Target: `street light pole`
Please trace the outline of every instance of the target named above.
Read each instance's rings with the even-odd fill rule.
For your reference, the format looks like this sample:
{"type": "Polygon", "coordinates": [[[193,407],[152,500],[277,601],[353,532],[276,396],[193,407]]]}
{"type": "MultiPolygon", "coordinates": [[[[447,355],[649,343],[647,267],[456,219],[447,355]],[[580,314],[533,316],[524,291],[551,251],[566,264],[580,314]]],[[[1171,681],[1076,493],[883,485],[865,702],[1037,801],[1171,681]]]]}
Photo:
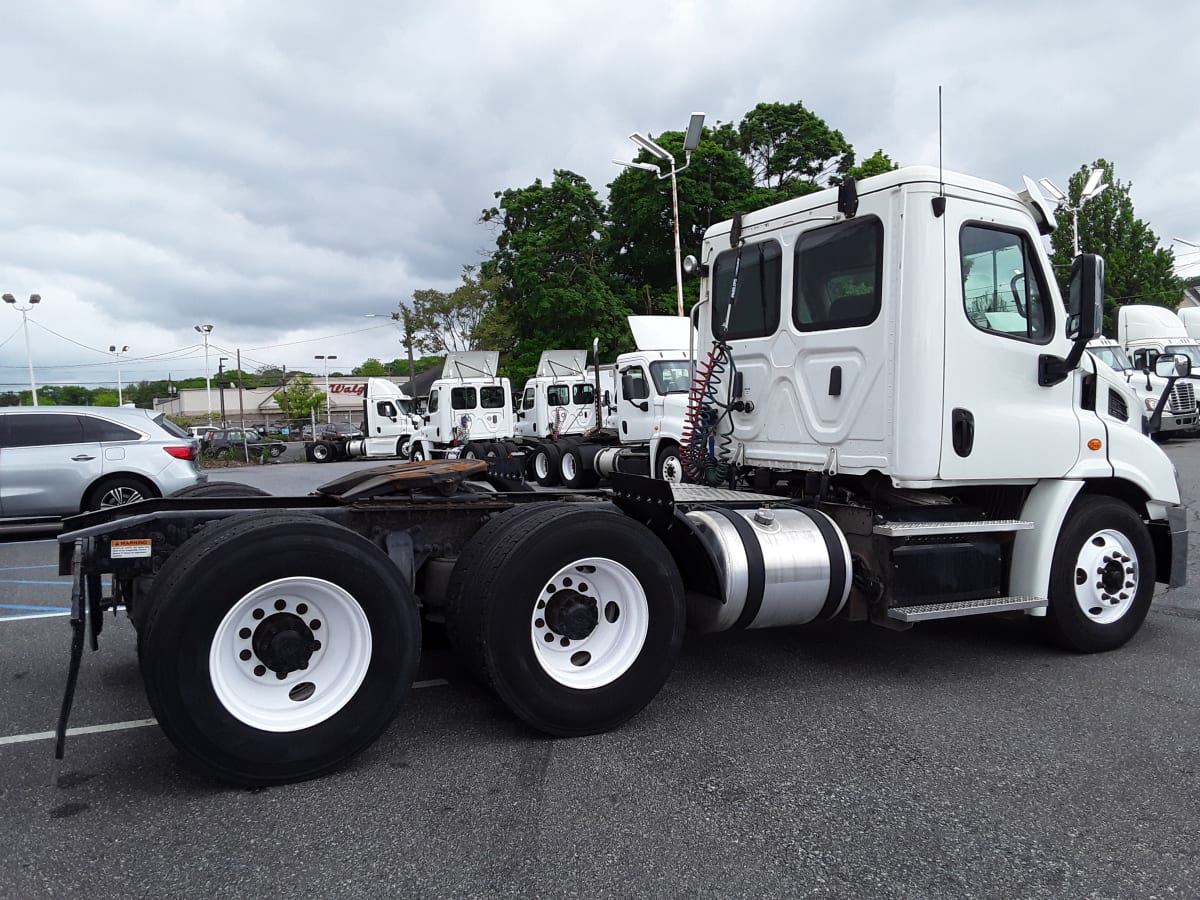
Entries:
{"type": "Polygon", "coordinates": [[[213,424],[212,417],[213,410],[212,405],[210,372],[209,365],[209,336],[214,327],[212,324],[194,325],[194,330],[202,334],[204,342],[205,356],[205,372],[208,426],[213,424]]]}
{"type": "Polygon", "coordinates": [[[124,345],[119,349],[114,345],[110,345],[110,351],[115,355],[117,372],[118,396],[118,406],[123,406],[122,382],[120,364],[121,366],[121,356],[129,350],[128,345],[124,345]]]}
{"type": "Polygon", "coordinates": [[[7,293],[2,296],[3,302],[11,304],[21,312],[27,356],[27,360],[33,407],[38,407],[38,399],[32,362],[31,350],[26,313],[35,305],[41,302],[40,294],[30,294],[29,305],[24,307],[16,306],[16,301],[13,295],[7,293]]]}
{"type": "Polygon", "coordinates": [[[705,113],[692,113],[684,140],[685,164],[677,169],[674,155],[649,138],[636,132],[629,136],[631,140],[650,155],[670,164],[670,173],[663,173],[657,164],[612,160],[619,165],[654,172],[659,180],[670,177],[671,187],[675,272],[677,292],[677,315],[685,316],[682,271],[678,196],[676,175],[690,165],[691,154],[699,146],[705,113]]]}
{"type": "Polygon", "coordinates": [[[1073,227],[1073,256],[1078,257],[1080,253],[1078,219],[1079,213],[1086,202],[1102,193],[1109,186],[1105,183],[1101,183],[1104,175],[1104,169],[1094,168],[1090,172],[1088,177],[1082,189],[1078,203],[1073,204],[1069,202],[1069,197],[1047,178],[1040,179],[1038,183],[1051,194],[1058,206],[1068,209],[1072,213],[1073,227]]]}
{"type": "Polygon", "coordinates": [[[221,428],[227,428],[227,422],[224,395],[224,390],[223,373],[224,375],[223,363],[229,358],[223,357],[219,357],[218,374],[218,380],[220,404],[220,410],[221,428]]]}
{"type": "Polygon", "coordinates": [[[324,360],[324,375],[326,396],[327,418],[327,423],[331,423],[331,398],[329,378],[328,361],[337,359],[337,355],[315,355],[313,359],[324,360]]]}

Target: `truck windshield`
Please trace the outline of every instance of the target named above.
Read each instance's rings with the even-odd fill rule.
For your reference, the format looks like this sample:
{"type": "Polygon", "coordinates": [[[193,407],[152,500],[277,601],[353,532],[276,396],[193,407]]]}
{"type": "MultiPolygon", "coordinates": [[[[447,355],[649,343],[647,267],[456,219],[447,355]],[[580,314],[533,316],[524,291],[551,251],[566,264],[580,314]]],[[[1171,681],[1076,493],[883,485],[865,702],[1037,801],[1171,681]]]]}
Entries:
{"type": "Polygon", "coordinates": [[[689,363],[682,361],[655,361],[650,364],[650,372],[659,394],[687,393],[689,388],[690,372],[689,363]]]}
{"type": "Polygon", "coordinates": [[[1134,367],[1123,349],[1119,347],[1107,346],[1090,349],[1091,354],[1097,359],[1118,371],[1125,371],[1134,367]]]}

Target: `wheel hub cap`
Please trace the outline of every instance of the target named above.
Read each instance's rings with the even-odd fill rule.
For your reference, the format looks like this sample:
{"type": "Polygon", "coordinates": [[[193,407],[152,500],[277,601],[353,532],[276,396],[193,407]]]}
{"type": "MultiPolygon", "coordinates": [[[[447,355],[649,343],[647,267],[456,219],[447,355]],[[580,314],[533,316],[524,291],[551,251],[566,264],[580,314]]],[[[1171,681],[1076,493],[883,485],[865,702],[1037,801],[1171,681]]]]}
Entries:
{"type": "Polygon", "coordinates": [[[562,636],[572,640],[582,640],[594,630],[599,620],[599,615],[595,599],[582,596],[568,589],[556,592],[547,605],[545,613],[546,623],[551,630],[562,636]]]}
{"type": "Polygon", "coordinates": [[[315,640],[312,631],[302,619],[291,613],[277,613],[264,620],[255,631],[252,641],[253,650],[258,659],[271,670],[281,675],[307,668],[312,655],[321,645],[315,640]]]}

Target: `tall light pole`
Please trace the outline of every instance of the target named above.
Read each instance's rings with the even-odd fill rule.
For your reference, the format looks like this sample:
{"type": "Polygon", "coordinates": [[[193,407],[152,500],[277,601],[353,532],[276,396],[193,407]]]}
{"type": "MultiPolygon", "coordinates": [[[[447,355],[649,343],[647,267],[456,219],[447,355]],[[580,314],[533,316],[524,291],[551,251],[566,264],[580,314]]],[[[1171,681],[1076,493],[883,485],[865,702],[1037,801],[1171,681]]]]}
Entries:
{"type": "Polygon", "coordinates": [[[211,391],[211,385],[209,365],[209,336],[214,326],[211,324],[199,324],[194,326],[194,330],[201,334],[204,340],[205,358],[205,374],[206,388],[208,425],[213,425],[213,414],[211,391]]]}
{"type": "Polygon", "coordinates": [[[225,357],[219,357],[218,372],[218,381],[220,404],[220,412],[221,428],[227,428],[227,421],[224,397],[224,385],[223,376],[224,372],[223,363],[229,359],[225,357]]]}
{"type": "Polygon", "coordinates": [[[331,423],[331,400],[328,364],[329,360],[335,360],[339,357],[335,355],[315,355],[314,359],[320,360],[324,361],[324,373],[326,397],[327,417],[327,423],[331,423]]]}
{"type": "Polygon", "coordinates": [[[110,352],[114,354],[116,361],[118,392],[118,406],[123,405],[123,400],[121,371],[120,367],[121,363],[121,356],[129,350],[128,345],[123,345],[119,350],[116,345],[110,345],[110,352]]]}
{"type": "Polygon", "coordinates": [[[30,294],[29,305],[24,307],[16,306],[16,300],[12,294],[7,293],[2,296],[4,302],[12,305],[21,312],[27,356],[27,360],[33,407],[38,405],[38,400],[31,354],[30,342],[27,321],[27,312],[42,301],[39,294],[30,294]]]}
{"type": "Polygon", "coordinates": [[[364,317],[375,318],[389,318],[398,329],[406,346],[408,363],[408,373],[410,385],[412,380],[415,376],[412,340],[412,332],[410,327],[407,307],[398,313],[393,313],[388,316],[381,314],[365,314],[364,317]]]}
{"type": "Polygon", "coordinates": [[[676,174],[689,167],[691,153],[697,148],[700,142],[705,113],[692,113],[683,146],[686,161],[682,167],[676,168],[674,155],[649,138],[636,132],[628,136],[641,149],[670,165],[670,171],[664,174],[658,165],[653,163],[629,162],[613,160],[618,165],[652,171],[659,180],[669,177],[671,182],[675,267],[677,294],[677,312],[679,316],[685,316],[682,275],[679,218],[676,174]]]}
{"type": "Polygon", "coordinates": [[[1078,221],[1078,215],[1084,204],[1104,191],[1109,186],[1102,182],[1105,170],[1098,168],[1093,168],[1089,174],[1080,195],[1079,201],[1075,204],[1071,204],[1067,195],[1047,178],[1040,179],[1038,183],[1051,194],[1058,206],[1067,209],[1072,213],[1073,225],[1073,256],[1078,257],[1080,252],[1078,221]]]}

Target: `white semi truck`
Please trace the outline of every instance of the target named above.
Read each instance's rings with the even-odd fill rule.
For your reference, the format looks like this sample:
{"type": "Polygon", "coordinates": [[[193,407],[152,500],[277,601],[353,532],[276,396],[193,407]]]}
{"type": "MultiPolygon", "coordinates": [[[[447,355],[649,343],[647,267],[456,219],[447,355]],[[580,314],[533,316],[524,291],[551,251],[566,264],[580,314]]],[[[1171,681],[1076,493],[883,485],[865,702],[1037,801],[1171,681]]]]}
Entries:
{"type": "Polygon", "coordinates": [[[1132,421],[1141,420],[1143,429],[1153,440],[1160,441],[1196,431],[1196,413],[1186,411],[1186,396],[1192,385],[1175,382],[1171,392],[1166,392],[1167,380],[1156,376],[1148,369],[1136,370],[1120,342],[1109,338],[1099,337],[1088,342],[1087,350],[1090,355],[1122,376],[1130,395],[1126,399],[1132,421]],[[1176,411],[1175,403],[1181,404],[1182,411],[1176,411]]]}
{"type": "MultiPolygon", "coordinates": [[[[1200,370],[1200,340],[1190,336],[1185,325],[1175,312],[1163,307],[1137,304],[1117,307],[1117,341],[1123,346],[1135,369],[1147,373],[1153,372],[1156,360],[1163,354],[1186,356],[1194,369],[1200,370]]],[[[1174,381],[1157,416],[1162,422],[1155,431],[1161,436],[1170,436],[1175,433],[1196,431],[1200,426],[1200,414],[1194,385],[1190,379],[1174,381]]]]}
{"type": "Polygon", "coordinates": [[[421,424],[421,419],[412,412],[411,399],[395,384],[385,379],[369,377],[364,390],[363,413],[364,433],[362,437],[346,438],[321,437],[305,443],[306,457],[317,462],[326,462],[351,458],[368,458],[379,459],[403,457],[408,454],[408,441],[421,424]]]}
{"type": "Polygon", "coordinates": [[[514,435],[514,414],[509,380],[498,376],[499,353],[495,351],[455,351],[447,354],[441,377],[432,384],[427,401],[423,425],[413,435],[409,444],[409,458],[413,461],[462,458],[472,459],[502,455],[500,447],[514,435]]]}
{"type": "MultiPolygon", "coordinates": [[[[653,700],[673,668],[687,625],[703,631],[793,626],[839,618],[899,629],[936,618],[999,613],[1028,616],[1063,646],[1079,653],[1112,650],[1132,639],[1149,611],[1156,582],[1181,585],[1186,571],[1187,523],[1171,463],[1109,395],[1114,384],[1083,351],[1101,325],[1102,260],[1085,254],[1074,263],[1069,310],[1060,299],[1041,237],[1055,226],[1052,212],[1028,179],[1025,192],[937,169],[906,168],[779,204],[708,228],[699,262],[698,342],[681,451],[698,485],[613,473],[611,491],[505,492],[480,461],[452,459],[363,470],[302,497],[204,497],[205,491],[75,517],[60,538],[62,573],[74,575],[71,670],[58,729],[61,748],[85,637],[96,639],[104,610],[124,607],[138,632],[139,661],[151,708],[164,733],[203,771],[236,784],[263,785],[315,777],[338,768],[381,735],[407,697],[420,653],[422,620],[443,620],[455,653],[514,715],[545,734],[567,737],[615,729],[653,700]]],[[[1164,354],[1154,366],[1162,378],[1190,378],[1188,360],[1164,354]]]]}
{"type": "Polygon", "coordinates": [[[614,471],[653,476],[675,482],[684,480],[679,455],[691,377],[689,350],[689,319],[681,317],[653,316],[628,316],[628,322],[637,350],[620,355],[614,365],[588,370],[588,379],[596,382],[605,421],[600,428],[569,430],[558,434],[554,440],[525,441],[531,461],[530,473],[541,486],[590,487],[614,471]]]}

